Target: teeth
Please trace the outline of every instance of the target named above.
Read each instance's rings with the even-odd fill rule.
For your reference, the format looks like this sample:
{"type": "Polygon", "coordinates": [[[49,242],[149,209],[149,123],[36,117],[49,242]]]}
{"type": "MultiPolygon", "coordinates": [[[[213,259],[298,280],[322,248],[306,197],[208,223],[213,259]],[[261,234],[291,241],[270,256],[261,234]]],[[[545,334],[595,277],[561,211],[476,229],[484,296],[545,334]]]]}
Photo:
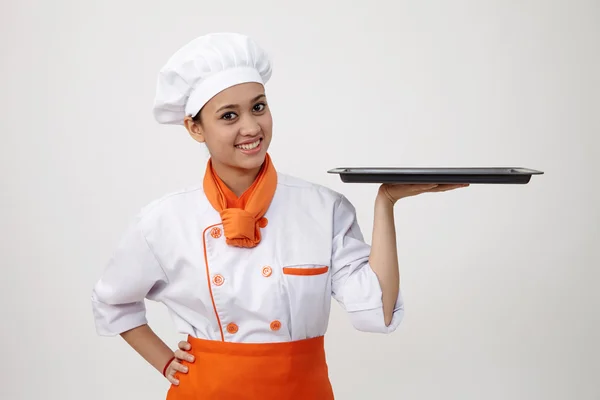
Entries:
{"type": "Polygon", "coordinates": [[[237,145],[236,147],[245,150],[251,150],[257,147],[260,143],[260,139],[259,138],[256,142],[248,144],[237,145]]]}

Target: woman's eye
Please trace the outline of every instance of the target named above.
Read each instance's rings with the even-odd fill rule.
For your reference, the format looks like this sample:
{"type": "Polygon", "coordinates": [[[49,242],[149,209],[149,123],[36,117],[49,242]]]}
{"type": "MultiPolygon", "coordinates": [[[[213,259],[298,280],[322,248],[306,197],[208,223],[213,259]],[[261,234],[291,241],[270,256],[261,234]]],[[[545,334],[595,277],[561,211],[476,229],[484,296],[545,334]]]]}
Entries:
{"type": "Polygon", "coordinates": [[[259,103],[254,106],[254,111],[258,112],[263,111],[266,106],[264,103],[259,103]]]}
{"type": "Polygon", "coordinates": [[[232,112],[228,112],[222,115],[224,116],[220,117],[225,120],[230,120],[234,118],[235,118],[236,114],[232,112]]]}

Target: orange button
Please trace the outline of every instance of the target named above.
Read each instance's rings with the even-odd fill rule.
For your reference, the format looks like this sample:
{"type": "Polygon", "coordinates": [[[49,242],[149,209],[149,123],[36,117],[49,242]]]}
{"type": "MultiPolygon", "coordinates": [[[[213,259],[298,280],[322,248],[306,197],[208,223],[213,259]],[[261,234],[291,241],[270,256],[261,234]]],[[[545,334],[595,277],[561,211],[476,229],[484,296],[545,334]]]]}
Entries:
{"type": "Polygon", "coordinates": [[[222,230],[218,227],[213,227],[210,233],[212,237],[216,239],[216,238],[220,238],[222,234],[222,230]]]}
{"type": "Polygon", "coordinates": [[[224,279],[222,275],[218,274],[213,277],[213,282],[216,286],[220,286],[224,283],[224,279]]]}
{"type": "Polygon", "coordinates": [[[272,268],[268,266],[264,266],[262,270],[262,274],[264,277],[268,277],[271,276],[272,272],[272,268]]]}
{"type": "Polygon", "coordinates": [[[237,325],[233,323],[229,323],[226,328],[229,334],[234,334],[238,332],[238,327],[237,325]]]}
{"type": "Polygon", "coordinates": [[[264,228],[268,225],[268,219],[264,217],[263,217],[258,220],[259,227],[264,228]]]}
{"type": "Polygon", "coordinates": [[[281,323],[279,321],[275,320],[276,321],[271,322],[270,326],[271,330],[276,331],[280,329],[281,327],[281,323]]]}

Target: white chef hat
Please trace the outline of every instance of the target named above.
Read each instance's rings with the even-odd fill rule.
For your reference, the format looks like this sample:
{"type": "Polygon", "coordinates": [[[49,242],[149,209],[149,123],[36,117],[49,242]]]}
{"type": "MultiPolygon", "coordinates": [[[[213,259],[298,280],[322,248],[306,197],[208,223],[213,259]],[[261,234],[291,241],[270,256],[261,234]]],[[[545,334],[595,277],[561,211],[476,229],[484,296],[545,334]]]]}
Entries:
{"type": "Polygon", "coordinates": [[[272,70],[270,61],[264,50],[260,48],[256,42],[244,35],[236,33],[212,33],[195,39],[177,51],[160,70],[157,85],[153,111],[155,119],[162,124],[174,124],[183,125],[185,116],[195,116],[212,97],[231,86],[243,83],[256,82],[265,85],[271,76],[272,70]]]}

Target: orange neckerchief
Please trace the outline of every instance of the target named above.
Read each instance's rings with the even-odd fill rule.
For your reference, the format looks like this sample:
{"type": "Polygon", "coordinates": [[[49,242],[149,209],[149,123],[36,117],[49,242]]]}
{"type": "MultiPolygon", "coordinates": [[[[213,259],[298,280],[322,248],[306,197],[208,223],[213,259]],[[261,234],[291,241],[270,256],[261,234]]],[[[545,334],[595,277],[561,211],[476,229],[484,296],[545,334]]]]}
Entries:
{"type": "Polygon", "coordinates": [[[222,181],[214,171],[211,160],[208,161],[203,184],[205,194],[213,207],[220,213],[227,244],[234,246],[251,248],[256,246],[260,243],[261,237],[260,228],[265,228],[267,220],[263,217],[270,205],[277,185],[277,173],[267,153],[261,169],[253,184],[238,198],[222,181]]]}

